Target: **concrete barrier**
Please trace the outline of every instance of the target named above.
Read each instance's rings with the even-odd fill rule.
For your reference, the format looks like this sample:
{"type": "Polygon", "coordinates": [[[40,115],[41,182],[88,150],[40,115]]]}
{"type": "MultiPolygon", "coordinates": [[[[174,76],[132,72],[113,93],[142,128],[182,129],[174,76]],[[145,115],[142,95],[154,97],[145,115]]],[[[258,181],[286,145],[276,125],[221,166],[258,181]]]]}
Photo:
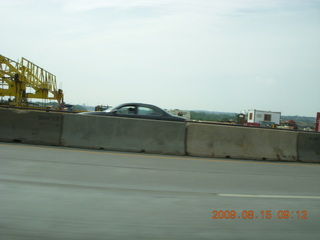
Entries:
{"type": "Polygon", "coordinates": [[[299,132],[298,137],[297,152],[298,150],[298,160],[302,162],[309,162],[320,163],[320,133],[304,132],[299,132]]]}
{"type": "Polygon", "coordinates": [[[56,113],[51,113],[35,111],[20,110],[8,109],[0,109],[0,140],[2,141],[30,143],[32,144],[55,145],[60,145],[60,140],[62,121],[62,114],[56,113]]]}
{"type": "Polygon", "coordinates": [[[80,115],[8,109],[0,109],[0,141],[19,142],[25,143],[99,149],[179,155],[207,157],[264,160],[295,161],[320,163],[320,133],[266,129],[210,124],[187,123],[125,118],[80,115]]]}
{"type": "Polygon", "coordinates": [[[124,151],[141,152],[167,154],[184,155],[185,153],[185,123],[177,122],[135,119],[112,117],[78,115],[65,115],[64,117],[61,141],[62,146],[77,147],[124,151]]]}
{"type": "Polygon", "coordinates": [[[194,156],[208,157],[233,158],[244,159],[267,160],[298,161],[297,154],[297,137],[298,133],[293,131],[282,131],[270,129],[243,127],[208,124],[201,124],[187,123],[187,140],[186,149],[187,155],[194,156]]]}

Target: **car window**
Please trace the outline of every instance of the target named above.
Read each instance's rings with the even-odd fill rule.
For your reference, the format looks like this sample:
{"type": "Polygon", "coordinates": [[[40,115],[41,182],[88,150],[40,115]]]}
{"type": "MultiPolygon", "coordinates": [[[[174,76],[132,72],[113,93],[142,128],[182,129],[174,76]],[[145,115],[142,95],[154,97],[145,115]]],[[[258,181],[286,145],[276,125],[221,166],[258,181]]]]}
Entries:
{"type": "Polygon", "coordinates": [[[128,105],[130,106],[125,106],[118,109],[117,108],[117,113],[120,114],[136,114],[136,107],[134,106],[128,105]]]}
{"type": "Polygon", "coordinates": [[[154,109],[147,107],[138,107],[138,115],[152,115],[157,116],[161,115],[161,112],[156,109],[154,109]]]}

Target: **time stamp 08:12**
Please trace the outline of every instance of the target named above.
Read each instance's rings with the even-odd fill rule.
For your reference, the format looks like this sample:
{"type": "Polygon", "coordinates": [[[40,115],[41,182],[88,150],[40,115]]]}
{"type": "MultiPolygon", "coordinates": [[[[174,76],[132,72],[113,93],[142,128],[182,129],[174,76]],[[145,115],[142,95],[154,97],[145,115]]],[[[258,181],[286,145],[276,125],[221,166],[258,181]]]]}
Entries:
{"type": "Polygon", "coordinates": [[[268,210],[263,210],[259,211],[249,210],[238,211],[232,210],[216,210],[212,211],[212,215],[213,214],[211,218],[214,219],[274,219],[272,218],[281,219],[299,219],[304,220],[308,219],[308,212],[305,210],[299,210],[295,211],[283,210],[274,211],[268,210]]]}

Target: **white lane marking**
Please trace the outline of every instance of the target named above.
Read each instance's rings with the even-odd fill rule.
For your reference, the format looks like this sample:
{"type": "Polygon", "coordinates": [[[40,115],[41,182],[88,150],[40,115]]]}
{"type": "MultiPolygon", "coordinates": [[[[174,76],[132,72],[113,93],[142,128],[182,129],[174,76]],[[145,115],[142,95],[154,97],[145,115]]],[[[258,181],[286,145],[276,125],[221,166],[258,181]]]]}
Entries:
{"type": "Polygon", "coordinates": [[[307,199],[320,199],[320,196],[299,196],[281,195],[259,195],[241,194],[217,194],[218,196],[227,197],[244,197],[261,198],[290,198],[307,199]]]}

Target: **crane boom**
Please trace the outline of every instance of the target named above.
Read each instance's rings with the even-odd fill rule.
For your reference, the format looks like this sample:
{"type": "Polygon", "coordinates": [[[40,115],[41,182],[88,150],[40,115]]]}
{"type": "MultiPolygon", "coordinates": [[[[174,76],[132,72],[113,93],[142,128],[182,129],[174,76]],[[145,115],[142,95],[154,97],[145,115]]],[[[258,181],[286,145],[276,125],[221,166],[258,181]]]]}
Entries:
{"type": "Polygon", "coordinates": [[[27,106],[27,99],[30,98],[57,100],[59,109],[61,109],[63,102],[63,91],[57,88],[56,80],[56,76],[52,74],[28,60],[22,57],[20,63],[14,61],[4,56],[0,55],[0,97],[7,96],[16,98],[9,104],[16,106],[27,106]],[[27,92],[27,87],[31,88],[32,92],[27,92]]]}

